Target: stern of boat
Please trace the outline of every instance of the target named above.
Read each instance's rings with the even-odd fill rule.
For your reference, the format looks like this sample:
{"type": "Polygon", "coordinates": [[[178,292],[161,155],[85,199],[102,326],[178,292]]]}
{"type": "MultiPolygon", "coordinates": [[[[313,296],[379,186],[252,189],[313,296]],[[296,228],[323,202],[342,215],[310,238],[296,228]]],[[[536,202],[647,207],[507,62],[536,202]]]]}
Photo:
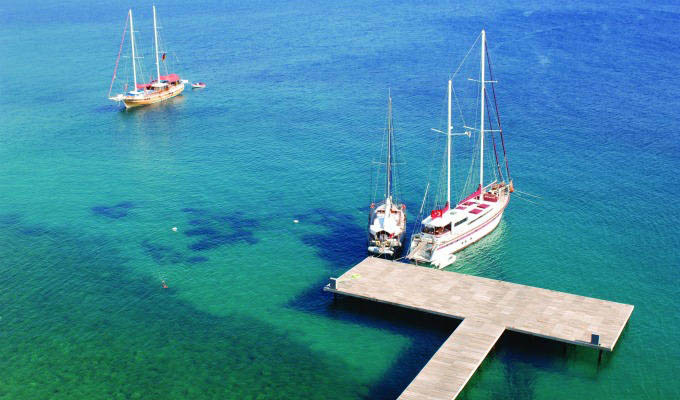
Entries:
{"type": "Polygon", "coordinates": [[[402,235],[391,237],[385,232],[379,232],[379,233],[369,238],[368,248],[368,252],[375,255],[394,256],[400,252],[402,245],[402,235]]]}
{"type": "Polygon", "coordinates": [[[415,262],[429,263],[431,261],[433,246],[434,248],[434,242],[433,238],[427,236],[420,233],[418,233],[413,235],[410,246],[408,255],[405,257],[415,262]]]}

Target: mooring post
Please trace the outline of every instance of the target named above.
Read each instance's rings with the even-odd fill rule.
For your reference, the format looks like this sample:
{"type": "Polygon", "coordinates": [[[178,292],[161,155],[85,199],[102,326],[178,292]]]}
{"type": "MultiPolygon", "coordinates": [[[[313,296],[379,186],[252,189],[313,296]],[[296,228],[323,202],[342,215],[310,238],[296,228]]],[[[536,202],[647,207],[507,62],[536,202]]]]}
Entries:
{"type": "MultiPolygon", "coordinates": [[[[331,276],[330,281],[328,287],[333,290],[337,289],[337,278],[332,278],[331,276]]],[[[333,303],[337,302],[336,301],[336,294],[337,293],[333,292],[333,303]]]]}
{"type": "MultiPolygon", "coordinates": [[[[598,334],[592,333],[591,334],[591,344],[595,345],[599,347],[599,341],[600,337],[598,334]]],[[[598,368],[600,364],[602,356],[602,349],[599,349],[598,360],[598,368]]]]}
{"type": "Polygon", "coordinates": [[[598,334],[592,333],[591,336],[591,344],[596,345],[594,346],[599,346],[599,341],[600,337],[598,334]]]}

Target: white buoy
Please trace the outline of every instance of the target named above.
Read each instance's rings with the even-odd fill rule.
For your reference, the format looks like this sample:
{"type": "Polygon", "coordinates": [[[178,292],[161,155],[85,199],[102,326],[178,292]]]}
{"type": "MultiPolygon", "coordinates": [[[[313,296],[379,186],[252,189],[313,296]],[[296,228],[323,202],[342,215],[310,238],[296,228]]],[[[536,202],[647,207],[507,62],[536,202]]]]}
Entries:
{"type": "Polygon", "coordinates": [[[292,221],[296,224],[299,223],[299,220],[295,219],[292,221]]]}
{"type": "Polygon", "coordinates": [[[172,231],[177,232],[178,228],[176,227],[172,227],[172,231]]]}

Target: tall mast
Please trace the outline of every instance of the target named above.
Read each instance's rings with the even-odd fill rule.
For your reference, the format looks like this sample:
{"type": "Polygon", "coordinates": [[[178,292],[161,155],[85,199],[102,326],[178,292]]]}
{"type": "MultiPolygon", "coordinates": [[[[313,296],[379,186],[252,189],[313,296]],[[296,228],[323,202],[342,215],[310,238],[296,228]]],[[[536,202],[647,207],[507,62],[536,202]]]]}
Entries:
{"type": "Polygon", "coordinates": [[[482,38],[481,43],[481,82],[480,80],[481,89],[480,134],[480,198],[479,196],[480,202],[483,198],[483,189],[484,185],[483,181],[484,163],[484,133],[485,111],[485,57],[486,39],[485,30],[482,30],[481,34],[482,38]]]}
{"type": "Polygon", "coordinates": [[[387,157],[387,188],[386,199],[390,199],[391,195],[391,165],[392,145],[391,141],[392,137],[392,107],[391,94],[392,93],[388,92],[388,118],[387,157]]]}
{"type": "Polygon", "coordinates": [[[155,53],[156,62],[157,76],[157,83],[160,84],[160,74],[159,61],[158,40],[157,32],[156,13],[156,9],[154,4],[153,7],[153,17],[154,31],[155,53]]]}
{"type": "Polygon", "coordinates": [[[451,205],[451,134],[452,130],[451,117],[451,108],[452,86],[452,80],[448,80],[448,110],[447,133],[447,203],[450,208],[451,205]]]}
{"type": "Polygon", "coordinates": [[[134,30],[132,12],[130,8],[129,12],[130,24],[130,34],[131,42],[132,60],[133,74],[134,84],[134,89],[132,90],[136,91],[137,89],[136,65],[135,56],[135,51],[134,30]]]}

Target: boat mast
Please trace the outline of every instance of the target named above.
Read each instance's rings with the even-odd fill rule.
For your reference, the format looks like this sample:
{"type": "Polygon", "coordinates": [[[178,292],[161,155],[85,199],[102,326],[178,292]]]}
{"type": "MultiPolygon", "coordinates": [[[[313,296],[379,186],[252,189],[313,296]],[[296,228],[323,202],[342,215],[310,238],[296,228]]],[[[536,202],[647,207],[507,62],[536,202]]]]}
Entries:
{"type": "Polygon", "coordinates": [[[157,78],[157,83],[160,84],[160,74],[159,61],[158,40],[157,32],[156,13],[156,9],[154,4],[153,7],[153,17],[154,31],[155,53],[156,58],[157,78]]]}
{"type": "Polygon", "coordinates": [[[484,186],[483,182],[484,158],[484,131],[485,109],[485,55],[486,41],[485,30],[482,30],[481,35],[482,38],[481,43],[481,82],[480,80],[481,89],[480,134],[480,191],[479,200],[482,201],[483,197],[483,190],[484,186]]]}
{"type": "Polygon", "coordinates": [[[387,148],[387,184],[386,199],[390,200],[391,196],[391,156],[392,151],[391,147],[392,145],[391,141],[392,137],[392,109],[391,92],[388,91],[388,134],[387,141],[388,139],[387,148]]]}
{"type": "Polygon", "coordinates": [[[451,115],[452,80],[448,80],[448,111],[447,134],[447,205],[451,208],[451,131],[452,133],[451,115]]]}
{"type": "Polygon", "coordinates": [[[131,49],[132,55],[133,78],[134,80],[134,89],[132,90],[136,91],[137,89],[136,65],[135,58],[135,51],[134,30],[132,13],[131,9],[129,10],[130,26],[131,49]]]}

